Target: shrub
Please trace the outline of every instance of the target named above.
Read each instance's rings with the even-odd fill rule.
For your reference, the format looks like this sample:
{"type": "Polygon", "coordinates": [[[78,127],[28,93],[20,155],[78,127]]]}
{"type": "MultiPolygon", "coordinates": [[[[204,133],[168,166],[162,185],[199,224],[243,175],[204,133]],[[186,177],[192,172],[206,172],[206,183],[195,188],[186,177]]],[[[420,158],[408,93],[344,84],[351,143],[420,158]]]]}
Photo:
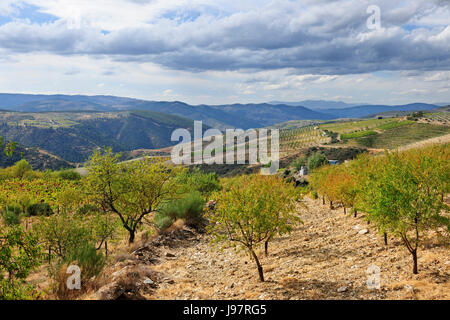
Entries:
{"type": "Polygon", "coordinates": [[[309,157],[307,163],[308,169],[311,170],[318,168],[329,163],[326,157],[323,153],[319,152],[316,152],[309,157]]]}
{"type": "Polygon", "coordinates": [[[220,185],[218,177],[215,172],[211,173],[202,173],[199,168],[194,168],[191,172],[187,172],[177,177],[177,183],[181,186],[179,190],[181,194],[188,193],[196,191],[201,193],[204,198],[208,197],[211,193],[215,191],[220,190],[220,185]]]}
{"type": "Polygon", "coordinates": [[[67,264],[74,264],[80,267],[82,277],[82,281],[86,282],[93,277],[98,276],[103,269],[106,263],[105,257],[102,252],[97,250],[92,244],[86,244],[81,246],[72,248],[69,252],[64,260],[67,264]]]}
{"type": "Polygon", "coordinates": [[[11,168],[13,177],[18,178],[23,178],[26,172],[32,171],[32,168],[25,159],[23,159],[19,161],[12,167],[11,168]]]}
{"type": "Polygon", "coordinates": [[[291,165],[295,168],[295,171],[299,171],[301,168],[301,167],[306,165],[306,161],[305,157],[300,157],[302,158],[299,158],[294,161],[293,161],[291,165]]]}
{"type": "Polygon", "coordinates": [[[72,169],[67,169],[69,170],[64,170],[60,171],[57,173],[58,177],[64,180],[79,180],[81,179],[81,175],[79,173],[72,169]]]}
{"type": "Polygon", "coordinates": [[[46,249],[49,249],[52,254],[64,259],[75,248],[79,247],[87,243],[92,243],[94,240],[92,234],[92,230],[85,225],[79,216],[62,213],[58,215],[53,215],[47,218],[41,218],[41,220],[37,227],[40,237],[46,249]]]}
{"type": "Polygon", "coordinates": [[[173,218],[165,215],[161,212],[159,212],[155,215],[154,220],[154,222],[158,229],[160,230],[164,230],[168,228],[173,224],[174,220],[173,218]]]}
{"type": "Polygon", "coordinates": [[[41,258],[41,249],[38,243],[38,239],[36,235],[28,232],[24,232],[21,228],[16,226],[4,231],[0,229],[0,300],[5,299],[29,299],[32,292],[32,287],[24,285],[24,280],[34,268],[39,266],[41,258]],[[7,280],[3,275],[8,275],[7,280]]]}
{"type": "Polygon", "coordinates": [[[182,198],[165,203],[156,215],[155,218],[155,222],[159,228],[163,230],[167,228],[171,225],[178,219],[185,219],[187,225],[198,227],[203,219],[203,208],[205,203],[202,196],[199,192],[191,192],[182,198]]]}
{"type": "Polygon", "coordinates": [[[8,208],[1,213],[4,223],[9,226],[19,225],[21,221],[20,215],[21,211],[20,207],[10,206],[8,208]]]}
{"type": "Polygon", "coordinates": [[[37,203],[29,206],[28,205],[27,211],[27,215],[30,216],[49,216],[53,214],[53,210],[51,208],[49,204],[45,203],[37,203]]]}
{"type": "Polygon", "coordinates": [[[90,214],[92,213],[96,213],[100,212],[100,209],[96,206],[91,204],[87,204],[81,207],[77,210],[77,214],[82,215],[90,214]]]}
{"type": "Polygon", "coordinates": [[[313,199],[318,199],[318,195],[317,191],[313,190],[311,193],[311,195],[313,199]]]}

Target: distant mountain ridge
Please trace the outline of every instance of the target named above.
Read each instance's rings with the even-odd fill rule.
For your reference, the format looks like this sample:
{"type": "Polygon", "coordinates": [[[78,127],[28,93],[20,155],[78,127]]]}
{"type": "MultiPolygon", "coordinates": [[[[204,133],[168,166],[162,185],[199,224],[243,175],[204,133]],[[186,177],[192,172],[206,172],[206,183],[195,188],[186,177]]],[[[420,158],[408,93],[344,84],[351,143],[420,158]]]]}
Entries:
{"type": "Polygon", "coordinates": [[[37,147],[45,150],[67,161],[74,163],[85,162],[95,149],[107,147],[112,147],[114,152],[128,151],[141,148],[150,149],[157,149],[176,144],[179,141],[171,142],[171,136],[173,131],[179,128],[185,128],[193,133],[193,121],[179,116],[139,110],[140,111],[127,111],[103,113],[85,112],[61,113],[0,113],[0,136],[28,147],[37,147]]]}
{"type": "Polygon", "coordinates": [[[264,127],[292,120],[330,120],[340,118],[359,118],[386,111],[407,111],[430,110],[439,107],[431,104],[417,103],[396,106],[386,105],[360,105],[356,106],[338,101],[308,100],[303,101],[308,107],[294,103],[285,104],[281,103],[238,104],[216,105],[191,105],[178,101],[149,101],[123,97],[107,96],[59,95],[34,95],[12,94],[0,94],[0,109],[21,112],[56,112],[99,111],[106,112],[140,110],[154,111],[162,113],[175,115],[193,120],[202,120],[205,125],[219,129],[234,128],[240,128],[244,129],[264,127]]]}
{"type": "Polygon", "coordinates": [[[272,104],[283,104],[293,106],[302,106],[307,108],[316,110],[325,109],[330,109],[347,108],[356,106],[361,105],[368,105],[365,103],[353,103],[351,104],[340,101],[318,100],[303,100],[305,101],[294,102],[290,102],[274,101],[269,103],[272,104]]]}

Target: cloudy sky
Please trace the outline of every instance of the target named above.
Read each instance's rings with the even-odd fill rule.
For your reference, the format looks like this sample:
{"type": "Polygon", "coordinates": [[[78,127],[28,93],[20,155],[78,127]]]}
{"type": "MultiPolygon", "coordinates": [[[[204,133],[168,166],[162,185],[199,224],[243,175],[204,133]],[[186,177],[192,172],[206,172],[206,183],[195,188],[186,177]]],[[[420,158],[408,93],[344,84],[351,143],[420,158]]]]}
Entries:
{"type": "Polygon", "coordinates": [[[260,102],[277,100],[296,101],[307,99],[342,100],[348,102],[388,103],[429,102],[450,102],[450,0],[377,1],[353,0],[211,0],[0,0],[0,92],[29,93],[106,94],[156,100],[180,100],[194,104],[207,104],[260,102]],[[380,24],[372,17],[375,13],[368,6],[380,8],[380,24]]]}

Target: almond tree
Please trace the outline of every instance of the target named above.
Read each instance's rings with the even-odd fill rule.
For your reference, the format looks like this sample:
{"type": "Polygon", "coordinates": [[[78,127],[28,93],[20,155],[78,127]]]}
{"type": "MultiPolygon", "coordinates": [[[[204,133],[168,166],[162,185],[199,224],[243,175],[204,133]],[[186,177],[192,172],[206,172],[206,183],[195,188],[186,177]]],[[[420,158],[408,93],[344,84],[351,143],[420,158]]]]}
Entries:
{"type": "Polygon", "coordinates": [[[448,178],[445,184],[443,175],[447,175],[450,170],[449,158],[450,154],[448,146],[436,146],[420,150],[414,150],[406,152],[391,152],[376,160],[377,164],[369,175],[363,190],[365,196],[364,200],[365,208],[371,220],[376,222],[382,231],[390,231],[401,238],[413,258],[413,273],[418,274],[417,253],[423,233],[433,227],[444,226],[450,230],[450,219],[443,212],[448,211],[448,206],[442,201],[441,193],[448,188],[448,178]]]}
{"type": "Polygon", "coordinates": [[[144,217],[153,212],[159,207],[161,203],[172,198],[176,193],[177,186],[175,177],[185,170],[183,168],[171,166],[160,160],[155,159],[151,160],[147,158],[142,160],[125,163],[119,163],[119,155],[114,155],[111,149],[107,149],[103,154],[97,151],[91,158],[87,168],[89,173],[85,180],[86,192],[99,206],[106,213],[112,212],[118,216],[123,226],[129,233],[129,243],[133,243],[135,238],[136,231],[141,224],[144,217]]]}
{"type": "Polygon", "coordinates": [[[214,193],[212,198],[218,202],[213,211],[208,214],[211,223],[209,229],[214,237],[214,242],[226,242],[247,250],[257,266],[260,281],[264,281],[263,268],[256,252],[258,245],[269,242],[274,236],[291,232],[294,225],[300,220],[293,212],[295,208],[295,203],[299,196],[292,184],[288,184],[278,177],[274,176],[266,176],[252,175],[233,179],[232,183],[228,183],[222,191],[214,193]]]}

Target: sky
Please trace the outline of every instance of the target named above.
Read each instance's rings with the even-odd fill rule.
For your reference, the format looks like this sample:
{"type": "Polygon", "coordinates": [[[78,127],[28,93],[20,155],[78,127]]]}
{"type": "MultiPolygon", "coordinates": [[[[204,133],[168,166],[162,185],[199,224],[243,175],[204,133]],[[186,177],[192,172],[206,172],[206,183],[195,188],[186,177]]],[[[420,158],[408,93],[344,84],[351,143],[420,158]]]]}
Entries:
{"type": "Polygon", "coordinates": [[[270,101],[337,100],[354,103],[400,104],[414,102],[450,102],[450,0],[377,1],[373,0],[213,0],[0,0],[0,93],[17,93],[111,95],[153,100],[178,100],[193,104],[256,103],[270,101]]]}

